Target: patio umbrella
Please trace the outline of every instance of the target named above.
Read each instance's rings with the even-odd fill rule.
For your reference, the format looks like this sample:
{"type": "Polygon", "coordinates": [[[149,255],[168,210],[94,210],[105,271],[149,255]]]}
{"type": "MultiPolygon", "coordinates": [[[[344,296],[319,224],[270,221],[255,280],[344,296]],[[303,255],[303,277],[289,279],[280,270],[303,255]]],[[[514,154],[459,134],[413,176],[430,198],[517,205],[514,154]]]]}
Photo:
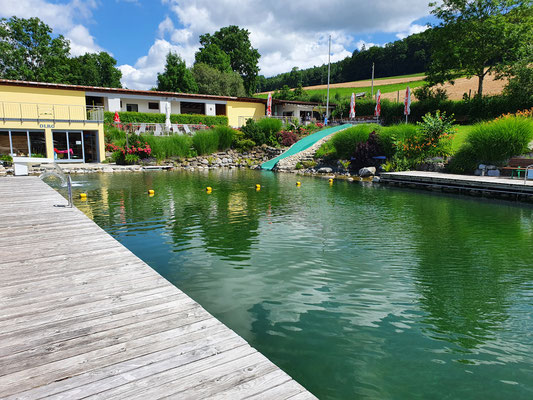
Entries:
{"type": "Polygon", "coordinates": [[[381,112],[381,103],[380,105],[381,95],[380,90],[378,89],[376,97],[376,101],[375,114],[378,118],[379,119],[381,112]]]}
{"type": "Polygon", "coordinates": [[[410,89],[409,86],[407,86],[406,91],[404,103],[404,114],[406,118],[406,124],[408,121],[408,115],[410,115],[411,95],[410,89]]]}
{"type": "Polygon", "coordinates": [[[166,105],[166,109],[165,107],[166,113],[165,128],[167,132],[169,132],[171,128],[170,113],[170,103],[167,102],[166,105]]]}
{"type": "Polygon", "coordinates": [[[266,113],[267,117],[271,117],[272,115],[272,96],[270,92],[268,95],[267,104],[267,108],[266,113]]]}
{"type": "Polygon", "coordinates": [[[351,119],[355,118],[355,95],[353,92],[351,98],[350,109],[349,118],[351,119]]]}
{"type": "Polygon", "coordinates": [[[118,111],[115,111],[114,117],[113,120],[114,123],[118,123],[122,122],[120,120],[120,115],[119,117],[118,111]]]}

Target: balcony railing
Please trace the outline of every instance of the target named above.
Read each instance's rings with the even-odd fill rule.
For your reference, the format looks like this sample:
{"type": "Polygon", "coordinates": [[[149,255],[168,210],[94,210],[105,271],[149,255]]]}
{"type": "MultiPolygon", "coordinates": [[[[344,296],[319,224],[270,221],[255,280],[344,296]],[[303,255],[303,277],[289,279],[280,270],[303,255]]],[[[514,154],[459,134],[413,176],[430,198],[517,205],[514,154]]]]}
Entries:
{"type": "Polygon", "coordinates": [[[91,122],[102,123],[104,120],[104,110],[102,106],[65,105],[34,103],[0,102],[0,120],[7,121],[13,121],[62,122],[91,122]]]}

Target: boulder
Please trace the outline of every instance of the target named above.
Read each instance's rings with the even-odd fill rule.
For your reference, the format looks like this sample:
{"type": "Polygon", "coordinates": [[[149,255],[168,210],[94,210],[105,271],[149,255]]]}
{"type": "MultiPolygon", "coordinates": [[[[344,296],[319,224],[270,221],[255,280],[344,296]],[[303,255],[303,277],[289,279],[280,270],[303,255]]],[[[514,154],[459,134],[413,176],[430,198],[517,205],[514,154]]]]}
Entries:
{"type": "Polygon", "coordinates": [[[380,177],[378,176],[374,176],[372,180],[372,182],[379,183],[380,181],[380,177]]]}
{"type": "Polygon", "coordinates": [[[332,173],[333,171],[333,169],[329,167],[322,167],[318,169],[318,173],[332,173]]]}
{"type": "Polygon", "coordinates": [[[487,171],[486,175],[488,176],[495,177],[499,177],[500,175],[500,171],[497,169],[491,169],[487,171]]]}
{"type": "Polygon", "coordinates": [[[365,167],[360,169],[358,175],[361,177],[367,177],[374,176],[376,172],[376,168],[374,167],[365,167]]]}

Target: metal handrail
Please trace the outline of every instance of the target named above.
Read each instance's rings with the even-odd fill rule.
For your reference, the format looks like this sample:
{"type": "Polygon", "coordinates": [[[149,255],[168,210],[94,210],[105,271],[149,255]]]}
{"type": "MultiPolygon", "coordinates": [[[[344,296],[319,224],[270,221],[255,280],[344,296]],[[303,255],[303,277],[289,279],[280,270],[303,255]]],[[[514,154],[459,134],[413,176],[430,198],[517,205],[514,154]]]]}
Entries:
{"type": "Polygon", "coordinates": [[[81,122],[85,121],[104,122],[104,106],[98,106],[75,105],[63,104],[34,103],[16,102],[0,102],[0,119],[4,120],[37,121],[66,121],[70,122],[77,121],[81,122]]]}

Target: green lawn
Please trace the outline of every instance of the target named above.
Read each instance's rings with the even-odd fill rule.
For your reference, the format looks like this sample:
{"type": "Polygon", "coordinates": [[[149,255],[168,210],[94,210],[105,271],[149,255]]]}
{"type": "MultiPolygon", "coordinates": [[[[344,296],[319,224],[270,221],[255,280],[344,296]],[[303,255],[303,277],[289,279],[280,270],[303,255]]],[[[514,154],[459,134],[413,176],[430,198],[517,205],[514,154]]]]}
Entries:
{"type": "MultiPolygon", "coordinates": [[[[374,93],[375,95],[378,89],[383,93],[388,93],[400,91],[404,91],[408,85],[412,89],[422,86],[425,82],[424,80],[419,80],[421,81],[416,81],[393,84],[384,85],[374,84],[374,93]]],[[[366,87],[348,88],[330,88],[330,98],[333,102],[336,97],[345,98],[350,98],[352,93],[361,93],[365,92],[367,94],[367,98],[371,96],[371,86],[366,87]]],[[[317,90],[307,90],[306,92],[312,95],[316,93],[322,94],[325,97],[327,94],[327,89],[319,89],[317,90]]],[[[405,93],[400,93],[400,100],[404,94],[405,93]]]]}
{"type": "Polygon", "coordinates": [[[462,146],[465,141],[468,134],[472,129],[474,125],[455,125],[457,132],[454,136],[454,137],[452,141],[452,149],[454,153],[462,146]]]}
{"type": "MultiPolygon", "coordinates": [[[[366,87],[348,88],[330,88],[330,101],[334,103],[336,99],[349,99],[352,93],[366,93],[366,97],[370,98],[371,94],[371,86],[366,87]]],[[[374,95],[378,89],[383,93],[389,93],[399,91],[404,91],[408,85],[412,89],[422,86],[426,82],[423,80],[418,81],[406,82],[403,83],[383,85],[375,84],[374,87],[374,95]]],[[[325,102],[327,94],[327,89],[319,89],[315,90],[305,90],[310,96],[317,93],[323,96],[323,101],[325,102]]],[[[262,98],[267,98],[269,94],[263,94],[259,95],[255,95],[255,97],[262,98]]],[[[400,92],[400,99],[402,99],[404,94],[400,92]]],[[[386,80],[391,78],[382,78],[386,80]]]]}

